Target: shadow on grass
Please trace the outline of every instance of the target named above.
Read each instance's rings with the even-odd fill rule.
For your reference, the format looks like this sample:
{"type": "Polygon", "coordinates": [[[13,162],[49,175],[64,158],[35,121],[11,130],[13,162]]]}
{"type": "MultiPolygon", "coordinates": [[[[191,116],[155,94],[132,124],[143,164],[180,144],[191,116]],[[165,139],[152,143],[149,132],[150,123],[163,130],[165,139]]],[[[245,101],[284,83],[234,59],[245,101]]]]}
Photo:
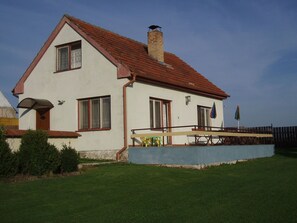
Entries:
{"type": "Polygon", "coordinates": [[[288,157],[293,158],[297,158],[297,147],[289,147],[287,148],[275,148],[275,154],[288,157]]]}

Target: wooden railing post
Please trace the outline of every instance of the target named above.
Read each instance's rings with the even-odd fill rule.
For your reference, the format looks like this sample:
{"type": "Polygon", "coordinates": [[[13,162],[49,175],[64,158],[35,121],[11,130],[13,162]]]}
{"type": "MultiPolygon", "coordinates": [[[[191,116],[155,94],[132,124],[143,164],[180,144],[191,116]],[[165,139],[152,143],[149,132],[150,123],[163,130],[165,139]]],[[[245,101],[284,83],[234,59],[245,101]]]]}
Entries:
{"type": "MultiPolygon", "coordinates": [[[[133,140],[133,147],[135,147],[135,138],[133,138],[132,142],[133,140]]],[[[135,131],[133,130],[131,130],[133,135],[134,133],[135,135],[135,131]]]]}
{"type": "MultiPolygon", "coordinates": [[[[165,139],[163,135],[162,140],[162,145],[165,146],[164,139],[165,139]]],[[[162,133],[164,133],[164,128],[162,128],[162,133]]]]}

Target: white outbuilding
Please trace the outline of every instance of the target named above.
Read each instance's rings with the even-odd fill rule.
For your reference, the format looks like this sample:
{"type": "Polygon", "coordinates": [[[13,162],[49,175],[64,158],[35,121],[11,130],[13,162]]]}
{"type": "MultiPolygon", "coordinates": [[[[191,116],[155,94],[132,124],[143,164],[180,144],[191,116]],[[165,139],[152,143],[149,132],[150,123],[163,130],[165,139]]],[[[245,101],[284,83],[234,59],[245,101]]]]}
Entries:
{"type": "Polygon", "coordinates": [[[2,92],[0,90],[0,118],[16,118],[16,111],[9,102],[2,92]]]}

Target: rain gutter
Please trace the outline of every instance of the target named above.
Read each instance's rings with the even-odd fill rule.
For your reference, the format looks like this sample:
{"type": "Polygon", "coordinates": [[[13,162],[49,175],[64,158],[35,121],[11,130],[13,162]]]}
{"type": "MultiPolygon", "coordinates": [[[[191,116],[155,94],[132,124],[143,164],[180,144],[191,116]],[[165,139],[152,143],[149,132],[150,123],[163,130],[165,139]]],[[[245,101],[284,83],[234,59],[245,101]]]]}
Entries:
{"type": "Polygon", "coordinates": [[[117,152],[116,155],[116,159],[118,162],[121,158],[121,154],[128,148],[128,144],[127,121],[127,87],[133,84],[136,80],[136,75],[133,75],[132,73],[133,79],[128,82],[124,85],[123,86],[123,121],[124,139],[124,147],[117,152]]]}

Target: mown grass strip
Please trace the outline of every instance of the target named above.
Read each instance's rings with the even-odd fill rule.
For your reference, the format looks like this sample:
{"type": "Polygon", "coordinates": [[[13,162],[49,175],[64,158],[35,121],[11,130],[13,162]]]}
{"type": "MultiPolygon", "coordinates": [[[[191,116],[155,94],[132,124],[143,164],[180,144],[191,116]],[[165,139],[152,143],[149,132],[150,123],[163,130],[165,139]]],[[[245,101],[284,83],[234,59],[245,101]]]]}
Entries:
{"type": "Polygon", "coordinates": [[[88,171],[82,175],[50,179],[43,179],[30,182],[8,183],[0,182],[0,214],[2,222],[295,222],[297,218],[296,210],[297,206],[297,160],[296,156],[277,155],[271,158],[258,159],[233,165],[225,165],[198,170],[171,168],[126,164],[102,165],[88,171]]]}

